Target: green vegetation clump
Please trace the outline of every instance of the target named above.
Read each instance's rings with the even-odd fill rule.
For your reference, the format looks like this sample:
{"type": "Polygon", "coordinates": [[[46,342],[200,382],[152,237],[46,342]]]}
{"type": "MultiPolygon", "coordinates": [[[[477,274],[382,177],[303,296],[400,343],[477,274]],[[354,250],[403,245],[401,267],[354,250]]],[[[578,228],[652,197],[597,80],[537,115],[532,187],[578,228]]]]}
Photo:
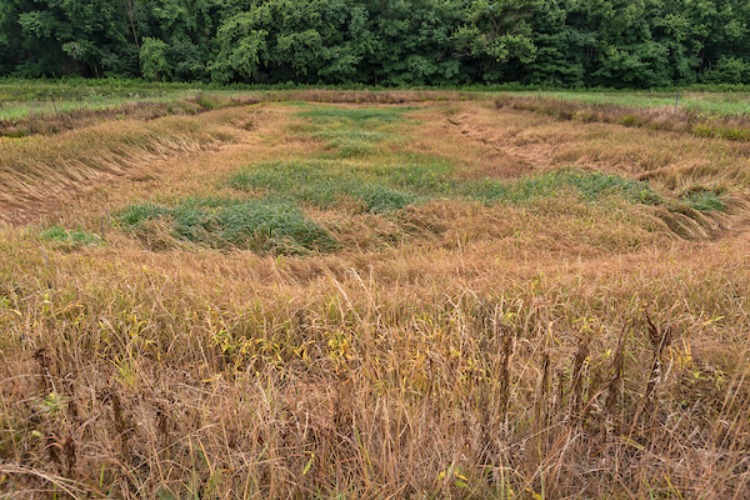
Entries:
{"type": "Polygon", "coordinates": [[[318,123],[327,124],[338,122],[348,122],[359,127],[390,123],[395,123],[403,120],[403,114],[414,109],[409,107],[387,108],[352,108],[330,107],[319,107],[314,109],[303,111],[299,115],[303,117],[308,118],[318,123]]]}
{"type": "Polygon", "coordinates": [[[251,250],[261,254],[303,254],[313,251],[326,252],[338,248],[335,239],[324,229],[308,219],[296,205],[285,201],[264,199],[246,200],[214,199],[186,199],[172,208],[148,203],[129,207],[120,214],[119,219],[125,228],[149,232],[149,227],[145,222],[168,218],[172,236],[178,239],[215,248],[238,248],[251,250]]]}
{"type": "Polygon", "coordinates": [[[230,178],[229,185],[235,189],[245,191],[256,189],[263,190],[273,195],[286,197],[299,201],[312,204],[320,208],[330,208],[345,196],[353,196],[357,190],[361,188],[363,175],[358,175],[354,166],[345,166],[339,163],[322,161],[311,162],[283,162],[264,164],[244,169],[230,178]]]}
{"type": "Polygon", "coordinates": [[[298,162],[294,161],[263,164],[242,170],[230,178],[229,186],[237,190],[246,191],[257,189],[264,190],[271,194],[289,197],[297,200],[314,204],[322,208],[327,208],[337,201],[337,197],[344,189],[344,183],[348,186],[352,176],[346,171],[332,173],[324,161],[310,162],[298,162]]]}
{"type": "Polygon", "coordinates": [[[119,218],[122,224],[127,227],[135,226],[147,220],[155,220],[169,213],[169,209],[150,203],[146,203],[142,204],[132,205],[121,213],[119,218]]]}
{"type": "Polygon", "coordinates": [[[72,247],[87,246],[93,246],[100,243],[100,238],[92,233],[80,229],[74,230],[68,230],[59,225],[55,225],[42,231],[38,236],[44,241],[52,242],[72,247]]]}
{"type": "Polygon", "coordinates": [[[261,190],[275,196],[281,196],[312,204],[320,208],[331,208],[345,197],[362,201],[368,211],[379,213],[401,208],[427,198],[451,193],[455,182],[448,177],[451,170],[448,165],[435,161],[422,164],[367,166],[329,160],[319,160],[308,162],[282,162],[263,164],[243,169],[229,179],[229,186],[240,191],[261,190]]]}
{"type": "Polygon", "coordinates": [[[385,141],[393,136],[387,133],[374,131],[358,130],[347,129],[345,130],[327,130],[321,130],[312,132],[310,136],[317,140],[326,141],[336,147],[342,144],[346,144],[350,141],[355,141],[369,143],[375,143],[385,141]]]}
{"type": "Polygon", "coordinates": [[[556,196],[562,189],[571,188],[585,201],[594,201],[605,196],[619,196],[634,203],[659,204],[661,199],[646,183],[599,172],[590,172],[568,169],[559,170],[510,182],[487,179],[480,181],[464,181],[455,177],[450,166],[437,161],[393,166],[362,166],[340,162],[323,160],[311,162],[280,162],[247,167],[229,179],[229,186],[240,191],[262,190],[273,196],[284,196],[325,209],[332,207],[344,197],[354,198],[364,202],[369,211],[380,213],[398,209],[423,200],[438,197],[459,197],[476,199],[489,203],[524,203],[538,197],[556,196]]]}
{"type": "Polygon", "coordinates": [[[347,128],[342,130],[323,130],[314,132],[310,134],[312,138],[323,142],[325,149],[332,152],[328,157],[337,158],[353,158],[367,155],[376,151],[375,144],[382,142],[392,137],[392,135],[382,132],[359,130],[347,128]]]}
{"type": "Polygon", "coordinates": [[[686,201],[689,207],[702,212],[720,211],[721,212],[726,211],[728,207],[720,191],[701,188],[697,188],[686,191],[681,198],[686,201]]]}
{"type": "Polygon", "coordinates": [[[591,172],[568,169],[563,169],[535,176],[529,177],[510,183],[502,183],[498,181],[487,179],[478,183],[465,185],[462,189],[468,195],[487,202],[523,203],[537,197],[557,195],[561,189],[573,188],[584,201],[594,201],[604,196],[615,195],[635,203],[652,204],[658,204],[660,200],[659,196],[651,190],[646,183],[596,171],[591,172]]]}
{"type": "Polygon", "coordinates": [[[363,201],[368,211],[374,213],[385,213],[402,209],[417,202],[420,198],[412,192],[404,191],[377,184],[370,184],[363,186],[356,191],[356,196],[363,201]]]}
{"type": "Polygon", "coordinates": [[[413,108],[354,108],[318,107],[300,112],[299,116],[307,119],[309,124],[299,129],[315,140],[323,142],[327,158],[341,159],[361,157],[377,152],[376,145],[385,141],[394,139],[393,125],[404,121],[403,113],[413,108]]]}

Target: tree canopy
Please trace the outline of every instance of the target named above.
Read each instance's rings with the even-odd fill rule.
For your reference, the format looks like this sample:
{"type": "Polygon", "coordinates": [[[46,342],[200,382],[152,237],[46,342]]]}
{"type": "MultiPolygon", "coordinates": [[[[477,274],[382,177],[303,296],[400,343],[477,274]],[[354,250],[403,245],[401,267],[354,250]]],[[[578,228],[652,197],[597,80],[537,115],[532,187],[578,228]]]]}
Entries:
{"type": "Polygon", "coordinates": [[[163,81],[336,84],[431,85],[517,82],[523,84],[559,86],[599,86],[640,88],[698,83],[750,83],[750,3],[745,0],[130,0],[3,0],[0,4],[0,76],[41,77],[79,76],[90,77],[135,77],[163,81]]]}

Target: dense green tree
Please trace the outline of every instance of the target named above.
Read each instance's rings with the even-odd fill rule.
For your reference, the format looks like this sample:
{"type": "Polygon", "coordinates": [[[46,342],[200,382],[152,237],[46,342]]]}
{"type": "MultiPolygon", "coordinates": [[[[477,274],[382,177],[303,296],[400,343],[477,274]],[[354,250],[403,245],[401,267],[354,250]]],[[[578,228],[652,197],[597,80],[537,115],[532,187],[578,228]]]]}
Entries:
{"type": "Polygon", "coordinates": [[[514,59],[525,65],[535,61],[536,49],[532,36],[531,20],[541,2],[537,0],[473,0],[467,4],[465,22],[456,32],[454,36],[457,48],[469,59],[473,62],[476,69],[475,79],[490,82],[508,81],[507,71],[509,67],[506,63],[514,59]]]}
{"type": "Polygon", "coordinates": [[[535,57],[522,65],[517,65],[514,74],[518,80],[528,84],[559,86],[580,86],[584,84],[584,69],[582,61],[582,52],[574,32],[568,23],[568,10],[564,0],[551,0],[544,2],[538,2],[534,17],[530,20],[532,41],[535,47],[535,57]]]}
{"type": "Polygon", "coordinates": [[[148,80],[157,81],[168,79],[172,73],[172,68],[167,60],[167,53],[170,47],[163,41],[158,39],[147,37],[140,44],[140,59],[142,75],[148,80]]]}
{"type": "Polygon", "coordinates": [[[127,38],[125,5],[123,1],[104,0],[4,0],[0,24],[2,36],[16,41],[13,49],[16,59],[13,71],[26,76],[58,76],[68,74],[77,74],[85,76],[103,76],[107,74],[134,75],[134,63],[137,59],[137,53],[127,38]]]}
{"type": "Polygon", "coordinates": [[[364,81],[390,85],[465,83],[470,79],[453,39],[455,32],[459,29],[464,18],[463,2],[447,0],[438,2],[427,0],[416,1],[396,0],[382,0],[362,3],[367,6],[372,24],[367,43],[367,53],[363,70],[364,81]]]}
{"type": "Polygon", "coordinates": [[[269,0],[227,19],[219,29],[217,38],[219,50],[211,66],[213,77],[220,81],[243,79],[278,82],[291,81],[314,83],[321,81],[339,83],[360,80],[359,67],[363,60],[373,49],[374,39],[369,30],[370,25],[369,12],[356,2],[345,0],[315,0],[301,3],[296,0],[269,0]]]}
{"type": "Polygon", "coordinates": [[[430,85],[515,82],[553,86],[581,86],[648,87],[699,82],[750,83],[750,2],[744,0],[183,0],[1,0],[0,5],[0,75],[41,76],[137,76],[154,80],[241,82],[354,83],[393,85],[430,85]]]}

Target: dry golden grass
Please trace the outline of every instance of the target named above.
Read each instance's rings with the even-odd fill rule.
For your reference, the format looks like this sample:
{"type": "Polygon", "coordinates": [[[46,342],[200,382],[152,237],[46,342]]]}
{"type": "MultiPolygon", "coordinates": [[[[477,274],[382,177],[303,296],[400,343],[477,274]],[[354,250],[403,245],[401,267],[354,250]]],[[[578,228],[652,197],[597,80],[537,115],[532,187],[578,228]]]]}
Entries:
{"type": "Polygon", "coordinates": [[[194,115],[211,110],[229,107],[253,104],[260,101],[250,96],[241,98],[222,96],[199,94],[195,97],[183,98],[175,96],[171,102],[149,102],[145,101],[127,102],[98,109],[79,108],[70,110],[27,115],[14,119],[0,119],[0,136],[18,138],[39,135],[51,135],[66,131],[87,127],[103,121],[124,119],[148,121],[167,116],[178,115],[194,115]]]}
{"type": "Polygon", "coordinates": [[[17,224],[36,217],[46,211],[45,207],[57,200],[69,198],[70,192],[89,188],[114,177],[133,174],[136,179],[151,175],[143,167],[178,153],[193,152],[231,142],[237,135],[238,124],[232,122],[239,112],[234,110],[216,112],[205,118],[171,117],[145,124],[137,121],[110,122],[52,137],[38,136],[21,139],[0,139],[0,190],[1,219],[8,223],[17,224]]]}
{"type": "MultiPolygon", "coordinates": [[[[517,110],[503,108],[497,111],[490,103],[479,102],[447,107],[441,111],[449,120],[430,120],[428,125],[433,131],[418,139],[423,148],[452,149],[445,154],[464,160],[468,165],[477,164],[476,150],[480,150],[479,163],[488,162],[494,166],[501,164],[507,175],[515,175],[519,168],[521,174],[566,165],[575,165],[651,179],[672,190],[678,190],[694,183],[740,184],[744,190],[750,183],[750,163],[747,144],[717,139],[699,138],[672,131],[663,131],[626,127],[621,125],[593,122],[558,121],[545,116],[517,110]],[[445,136],[460,135],[464,139],[476,143],[476,147],[469,148],[441,143],[445,136]]],[[[437,112],[428,114],[435,118],[437,112]]]]}
{"type": "MultiPolygon", "coordinates": [[[[649,206],[607,196],[590,203],[566,191],[520,203],[486,204],[459,197],[439,197],[389,214],[363,213],[354,202],[329,208],[304,205],[306,215],[333,234],[341,246],[335,253],[298,256],[260,256],[245,250],[218,251],[173,238],[166,221],[150,234],[167,245],[150,244],[117,226],[115,213],[132,203],[212,196],[253,198],[255,193],[236,193],[223,183],[242,166],[330,155],[321,142],[305,134],[299,107],[271,103],[140,123],[106,123],[35,142],[28,139],[0,152],[5,203],[27,204],[28,224],[0,228],[0,445],[0,492],[36,496],[113,497],[500,497],[665,497],[746,498],[750,492],[750,268],[745,208],[747,160],[734,143],[604,124],[563,123],[518,110],[496,110],[491,102],[457,101],[421,103],[396,125],[400,140],[382,143],[375,154],[350,159],[352,165],[375,165],[416,154],[454,163],[458,179],[495,177],[507,180],[572,164],[632,177],[662,169],[652,180],[654,189],[672,200],[690,183],[726,183],[731,199],[728,213],[680,215],[667,205],[649,206]],[[100,236],[102,244],[91,246],[40,241],[38,224],[79,227],[100,236]],[[45,205],[43,193],[55,193],[55,204],[45,205]],[[696,226],[675,232],[675,221],[696,226]]],[[[352,101],[353,96],[322,93],[311,100],[352,101]]]]}

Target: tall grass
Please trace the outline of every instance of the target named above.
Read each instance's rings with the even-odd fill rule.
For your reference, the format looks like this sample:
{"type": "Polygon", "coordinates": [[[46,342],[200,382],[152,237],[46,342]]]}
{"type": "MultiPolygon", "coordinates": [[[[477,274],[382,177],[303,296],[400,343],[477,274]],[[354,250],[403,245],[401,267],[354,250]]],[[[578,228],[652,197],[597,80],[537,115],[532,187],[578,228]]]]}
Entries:
{"type": "MultiPolygon", "coordinates": [[[[23,342],[4,336],[2,374],[5,391],[0,442],[6,490],[70,488],[77,495],[269,496],[308,495],[607,496],[615,492],[658,497],[698,492],[719,496],[744,495],[748,474],[742,467],[748,435],[748,350],[739,343],[746,326],[747,271],[739,257],[714,261],[703,256],[673,264],[648,256],[601,272],[578,267],[555,277],[529,269],[514,279],[473,252],[463,255],[490,272],[482,277],[457,279],[451,270],[460,257],[429,254],[401,265],[373,257],[339,276],[332,261],[318,279],[317,262],[209,258],[178,254],[144,260],[140,252],[97,259],[92,267],[58,254],[49,265],[35,251],[22,258],[28,275],[14,274],[6,261],[0,271],[13,277],[2,286],[5,305],[0,317],[6,330],[24,334],[23,342]],[[409,267],[426,277],[409,282],[395,278],[409,267]]],[[[28,243],[6,234],[4,247],[27,248],[28,243]]]]}

